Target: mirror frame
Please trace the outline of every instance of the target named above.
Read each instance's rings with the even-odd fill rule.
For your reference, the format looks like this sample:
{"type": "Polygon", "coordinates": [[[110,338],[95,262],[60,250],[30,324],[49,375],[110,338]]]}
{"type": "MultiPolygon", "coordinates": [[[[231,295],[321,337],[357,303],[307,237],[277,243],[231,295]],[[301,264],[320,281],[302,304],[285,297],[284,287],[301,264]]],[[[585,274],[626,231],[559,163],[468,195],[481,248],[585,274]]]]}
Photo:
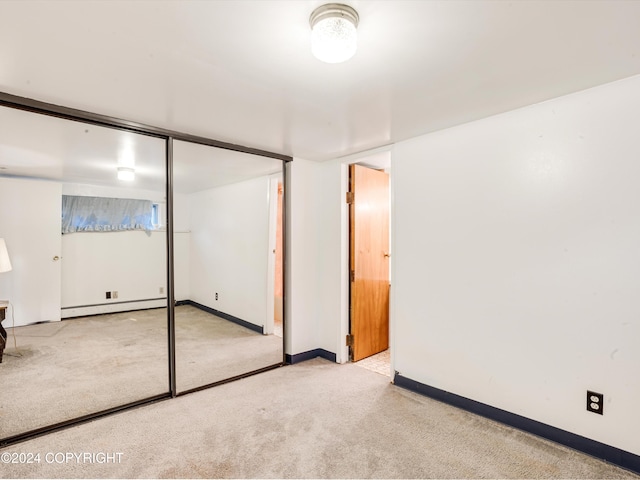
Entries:
{"type": "Polygon", "coordinates": [[[286,364],[286,355],[285,348],[288,329],[286,321],[286,260],[283,264],[283,317],[282,358],[281,362],[212,383],[204,385],[178,393],[176,386],[176,360],[174,267],[173,200],[173,141],[178,140],[265,157],[282,161],[283,195],[282,227],[283,231],[282,241],[283,259],[286,259],[287,245],[286,241],[288,229],[286,215],[288,200],[288,181],[286,163],[293,161],[293,157],[267,151],[161,128],[136,122],[53,104],[5,93],[0,91],[0,106],[26,111],[34,113],[116,129],[159,138],[165,140],[165,161],[167,214],[166,263],[167,279],[168,371],[168,392],[82,416],[0,439],[0,448],[93,420],[125,410],[220,385],[279,367],[286,364]]]}

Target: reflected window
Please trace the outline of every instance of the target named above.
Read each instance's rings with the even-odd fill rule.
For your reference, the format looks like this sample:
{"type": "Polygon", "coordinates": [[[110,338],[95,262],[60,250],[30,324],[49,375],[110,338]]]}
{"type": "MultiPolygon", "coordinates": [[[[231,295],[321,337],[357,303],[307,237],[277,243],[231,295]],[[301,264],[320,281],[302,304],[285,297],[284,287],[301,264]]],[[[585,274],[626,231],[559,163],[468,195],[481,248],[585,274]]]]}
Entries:
{"type": "Polygon", "coordinates": [[[153,223],[154,204],[148,200],[62,195],[62,234],[78,232],[104,232],[138,230],[151,231],[158,225],[153,223]]]}
{"type": "Polygon", "coordinates": [[[151,222],[153,226],[155,229],[159,229],[162,225],[161,226],[160,215],[160,206],[157,202],[152,204],[151,218],[151,222]]]}

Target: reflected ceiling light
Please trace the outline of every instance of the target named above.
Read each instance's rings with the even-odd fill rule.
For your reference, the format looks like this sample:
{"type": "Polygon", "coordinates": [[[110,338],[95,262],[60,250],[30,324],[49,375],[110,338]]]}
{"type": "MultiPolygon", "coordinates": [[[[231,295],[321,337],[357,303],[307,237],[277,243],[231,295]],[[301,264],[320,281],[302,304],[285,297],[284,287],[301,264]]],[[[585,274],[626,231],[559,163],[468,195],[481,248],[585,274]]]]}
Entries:
{"type": "Polygon", "coordinates": [[[352,8],[346,5],[334,3],[330,3],[316,8],[310,16],[310,23],[312,30],[312,52],[315,57],[326,63],[341,63],[351,58],[357,50],[357,28],[359,20],[357,12],[352,8]]]}
{"type": "Polygon", "coordinates": [[[118,167],[117,170],[117,176],[118,180],[125,181],[133,181],[135,178],[135,170],[134,168],[126,167],[118,167]]]}
{"type": "Polygon", "coordinates": [[[132,182],[135,178],[135,147],[133,134],[127,133],[119,136],[119,146],[117,166],[117,178],[121,181],[132,182]]]}

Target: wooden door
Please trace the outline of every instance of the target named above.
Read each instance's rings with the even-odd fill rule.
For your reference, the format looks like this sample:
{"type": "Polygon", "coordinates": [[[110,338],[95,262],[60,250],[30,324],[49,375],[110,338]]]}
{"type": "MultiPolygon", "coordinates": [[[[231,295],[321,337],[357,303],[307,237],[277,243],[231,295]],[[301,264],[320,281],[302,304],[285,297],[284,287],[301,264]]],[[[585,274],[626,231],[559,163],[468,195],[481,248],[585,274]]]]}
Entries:
{"type": "Polygon", "coordinates": [[[389,177],[387,173],[356,165],[350,165],[350,287],[350,327],[352,350],[352,360],[357,361],[361,359],[386,350],[389,345],[389,177]]]}

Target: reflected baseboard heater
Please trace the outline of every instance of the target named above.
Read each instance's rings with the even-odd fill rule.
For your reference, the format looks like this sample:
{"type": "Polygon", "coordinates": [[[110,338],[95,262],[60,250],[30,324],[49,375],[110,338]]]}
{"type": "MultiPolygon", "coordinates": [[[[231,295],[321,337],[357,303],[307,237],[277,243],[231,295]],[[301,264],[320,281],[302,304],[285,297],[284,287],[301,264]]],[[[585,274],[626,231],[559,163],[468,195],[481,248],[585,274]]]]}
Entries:
{"type": "MultiPolygon", "coordinates": [[[[122,301],[63,307],[61,308],[62,314],[62,318],[71,318],[85,316],[98,315],[112,313],[123,313],[129,311],[148,309],[162,308],[166,307],[167,297],[157,297],[159,298],[122,301]]],[[[263,334],[264,330],[263,326],[254,324],[242,319],[191,300],[182,300],[176,302],[176,306],[185,305],[189,305],[216,316],[224,319],[258,333],[263,334]]]]}
{"type": "Polygon", "coordinates": [[[110,313],[121,313],[136,310],[161,308],[166,307],[167,297],[159,297],[157,298],[143,299],[123,301],[114,301],[102,303],[63,307],[61,308],[62,318],[70,318],[84,316],[96,315],[110,313]]]}

